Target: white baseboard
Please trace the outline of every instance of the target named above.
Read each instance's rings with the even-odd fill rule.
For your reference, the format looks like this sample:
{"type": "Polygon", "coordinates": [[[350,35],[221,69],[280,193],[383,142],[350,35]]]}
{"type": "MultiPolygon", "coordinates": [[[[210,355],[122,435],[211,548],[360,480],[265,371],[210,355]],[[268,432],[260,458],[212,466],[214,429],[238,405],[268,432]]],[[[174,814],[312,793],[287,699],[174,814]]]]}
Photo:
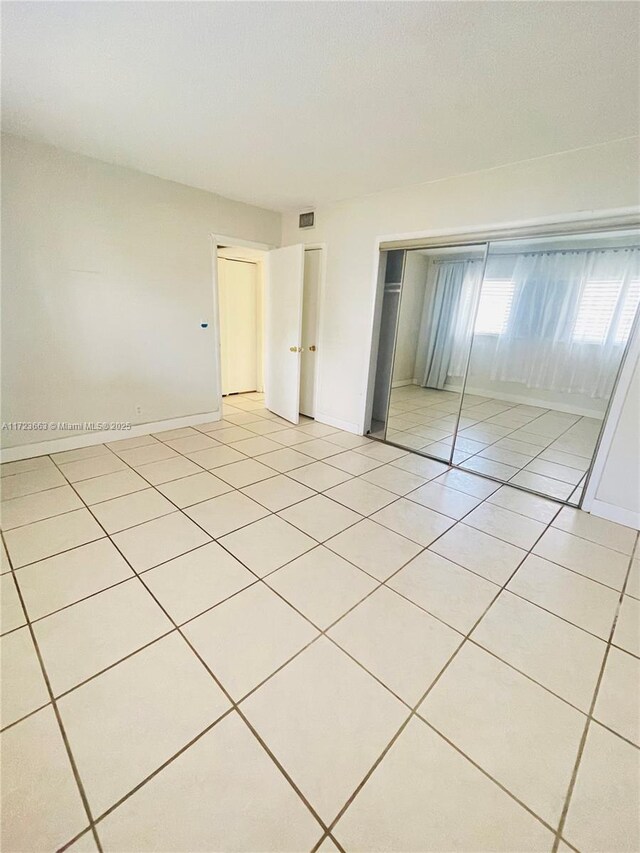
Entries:
{"type": "Polygon", "coordinates": [[[359,425],[345,421],[320,413],[315,413],[315,419],[317,422],[336,427],[338,429],[359,435],[363,435],[363,430],[359,425]]]}
{"type": "Polygon", "coordinates": [[[0,452],[0,461],[9,462],[96,445],[128,438],[221,420],[221,411],[204,413],[155,422],[135,425],[129,430],[107,430],[96,432],[73,435],[41,442],[4,448],[0,452]]]}
{"type": "Polygon", "coordinates": [[[640,513],[617,506],[598,499],[594,499],[589,507],[588,512],[601,518],[621,524],[634,529],[640,529],[640,513]]]}
{"type": "MultiPolygon", "coordinates": [[[[508,402],[553,410],[575,415],[593,418],[601,420],[604,418],[604,411],[599,409],[591,409],[584,407],[556,403],[552,403],[542,398],[537,398],[532,396],[503,393],[485,389],[478,387],[471,387],[467,386],[464,393],[480,396],[487,397],[508,402]]],[[[460,392],[460,387],[453,387],[445,384],[445,390],[460,392]]]]}
{"type": "Polygon", "coordinates": [[[411,379],[407,379],[405,380],[400,380],[392,382],[392,388],[405,387],[403,386],[413,385],[415,380],[411,379]]]}

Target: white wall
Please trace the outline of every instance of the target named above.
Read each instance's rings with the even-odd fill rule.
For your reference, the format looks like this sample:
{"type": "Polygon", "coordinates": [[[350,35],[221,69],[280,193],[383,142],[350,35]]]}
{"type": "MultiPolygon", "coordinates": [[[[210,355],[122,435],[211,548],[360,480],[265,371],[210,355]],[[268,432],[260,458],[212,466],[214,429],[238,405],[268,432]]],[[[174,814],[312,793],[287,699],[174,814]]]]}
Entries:
{"type": "MultiPolygon", "coordinates": [[[[211,233],[222,234],[276,246],[280,243],[281,215],[89,158],[3,134],[2,161],[3,188],[2,421],[130,421],[136,425],[215,411],[218,399],[213,318],[211,233]],[[209,320],[209,329],[201,330],[200,320],[209,320]]],[[[2,432],[4,447],[43,441],[71,434],[67,432],[2,432]]]]}
{"type": "MultiPolygon", "coordinates": [[[[558,391],[547,388],[537,387],[530,388],[523,382],[511,382],[491,378],[496,363],[497,335],[476,335],[473,341],[466,386],[469,393],[492,397],[524,404],[548,408],[588,417],[603,418],[607,408],[609,397],[595,398],[586,393],[558,391]]],[[[504,360],[504,356],[499,356],[500,363],[504,360]]],[[[615,375],[614,370],[611,381],[615,375]]]]}
{"type": "Polygon", "coordinates": [[[593,513],[632,527],[640,528],[640,322],[638,322],[630,343],[628,355],[619,377],[618,391],[612,401],[611,412],[603,433],[600,448],[585,495],[585,508],[593,513]]]}
{"type": "Polygon", "coordinates": [[[629,513],[626,522],[640,527],[640,362],[636,364],[620,418],[617,423],[611,446],[608,451],[604,470],[596,489],[596,500],[621,508],[629,513]]]}
{"type": "Polygon", "coordinates": [[[637,206],[640,200],[638,185],[638,148],[635,140],[624,140],[462,176],[344,202],[316,210],[316,227],[308,232],[298,230],[296,213],[283,217],[283,243],[323,241],[327,244],[326,286],[324,296],[327,320],[321,345],[322,365],[317,401],[317,416],[319,420],[338,421],[359,432],[364,423],[372,313],[379,238],[414,234],[463,231],[496,224],[523,222],[528,220],[586,216],[637,206]]]}

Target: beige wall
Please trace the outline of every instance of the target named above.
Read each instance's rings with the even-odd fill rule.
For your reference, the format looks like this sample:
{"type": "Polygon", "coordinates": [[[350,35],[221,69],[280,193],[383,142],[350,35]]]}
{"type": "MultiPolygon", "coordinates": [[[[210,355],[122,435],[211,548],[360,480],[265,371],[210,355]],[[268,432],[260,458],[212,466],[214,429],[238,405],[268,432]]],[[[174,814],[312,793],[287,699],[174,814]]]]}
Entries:
{"type": "MultiPolygon", "coordinates": [[[[3,201],[2,386],[2,421],[130,421],[136,425],[215,411],[218,398],[212,284],[211,233],[217,233],[276,246],[280,243],[281,215],[137,172],[5,135],[2,150],[3,201]],[[211,323],[206,331],[199,328],[201,319],[211,323]]],[[[3,431],[3,446],[44,441],[70,433],[3,431]]]]}

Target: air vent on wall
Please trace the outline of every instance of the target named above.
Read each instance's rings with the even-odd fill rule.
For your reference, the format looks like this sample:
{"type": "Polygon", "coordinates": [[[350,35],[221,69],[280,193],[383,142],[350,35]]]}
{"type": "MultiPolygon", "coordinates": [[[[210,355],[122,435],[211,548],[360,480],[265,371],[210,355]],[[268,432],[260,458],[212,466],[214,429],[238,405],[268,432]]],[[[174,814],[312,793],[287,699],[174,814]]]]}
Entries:
{"type": "Polygon", "coordinates": [[[299,228],[303,229],[314,228],[314,211],[299,214],[299,228]]]}

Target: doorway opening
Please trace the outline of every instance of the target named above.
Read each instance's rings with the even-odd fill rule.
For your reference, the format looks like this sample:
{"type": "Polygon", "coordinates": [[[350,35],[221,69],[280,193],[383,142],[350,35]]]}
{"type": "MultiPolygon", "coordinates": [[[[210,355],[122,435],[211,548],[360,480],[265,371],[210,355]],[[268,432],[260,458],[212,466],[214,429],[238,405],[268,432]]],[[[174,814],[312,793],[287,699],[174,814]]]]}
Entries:
{"type": "Polygon", "coordinates": [[[263,350],[264,257],[265,252],[251,248],[219,246],[217,254],[217,268],[220,344],[220,372],[222,396],[264,391],[263,350]]]}
{"type": "Polygon", "coordinates": [[[256,393],[264,396],[265,408],[293,423],[299,423],[300,416],[315,419],[315,403],[318,368],[318,338],[323,259],[321,247],[306,248],[299,245],[270,250],[224,242],[216,247],[216,272],[220,351],[220,387],[223,400],[238,394],[256,393]]]}

